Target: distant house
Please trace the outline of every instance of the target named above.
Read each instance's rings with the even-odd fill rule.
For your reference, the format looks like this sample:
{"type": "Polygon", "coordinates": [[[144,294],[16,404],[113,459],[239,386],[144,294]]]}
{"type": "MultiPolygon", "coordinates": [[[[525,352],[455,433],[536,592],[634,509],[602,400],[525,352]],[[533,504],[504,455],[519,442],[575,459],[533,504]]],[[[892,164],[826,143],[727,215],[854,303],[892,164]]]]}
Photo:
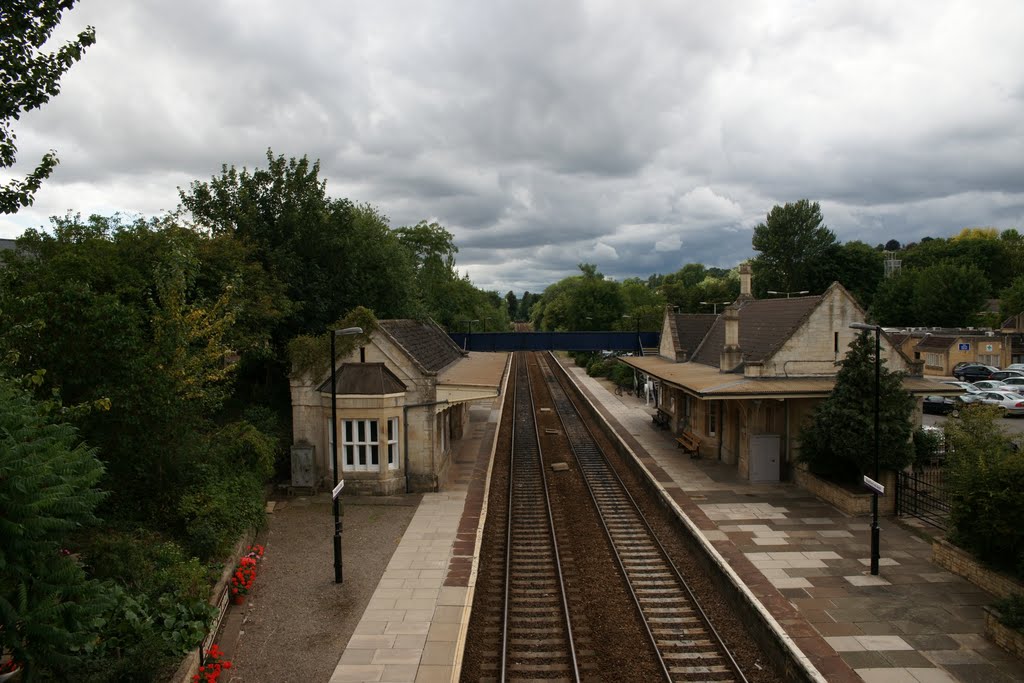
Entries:
{"type": "MultiPolygon", "coordinates": [[[[839,367],[857,331],[848,325],[865,320],[864,311],[840,283],[834,283],[822,295],[757,300],[751,296],[750,265],[740,266],[741,295],[719,315],[678,314],[669,308],[665,313],[658,356],[626,357],[618,359],[649,378],[656,386],[657,414],[675,434],[692,436],[699,444],[699,455],[736,465],[740,475],[754,481],[771,481],[786,477],[799,452],[798,433],[818,402],[831,393],[839,367]]],[[[949,388],[922,377],[922,363],[907,357],[884,332],[881,339],[882,353],[889,369],[908,373],[903,385],[917,396],[942,392],[949,388]]]]}
{"type": "Polygon", "coordinates": [[[312,452],[313,478],[318,486],[332,480],[331,452],[334,435],[338,434],[339,479],[345,479],[347,491],[384,495],[407,491],[435,491],[445,479],[450,465],[452,441],[462,438],[469,402],[496,397],[502,389],[509,357],[507,353],[463,352],[434,321],[381,320],[368,345],[336,360],[336,387],[331,386],[329,370],[320,377],[294,376],[290,379],[293,417],[293,467],[296,452],[312,452]],[[338,424],[331,427],[331,396],[337,401],[338,424]]]}
{"type": "Polygon", "coordinates": [[[906,330],[890,334],[890,338],[897,342],[905,354],[924,363],[924,376],[950,376],[956,364],[962,362],[979,363],[999,367],[1003,367],[1011,362],[1011,345],[1005,334],[986,330],[951,328],[927,328],[906,330]]]}

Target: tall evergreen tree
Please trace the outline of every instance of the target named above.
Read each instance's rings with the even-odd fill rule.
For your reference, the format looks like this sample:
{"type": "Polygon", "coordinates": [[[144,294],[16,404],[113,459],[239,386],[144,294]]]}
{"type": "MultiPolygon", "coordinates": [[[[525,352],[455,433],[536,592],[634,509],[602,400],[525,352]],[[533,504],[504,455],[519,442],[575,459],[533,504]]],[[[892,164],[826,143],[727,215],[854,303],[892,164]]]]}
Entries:
{"type": "MultiPolygon", "coordinates": [[[[800,439],[801,445],[800,460],[808,464],[812,472],[838,482],[855,483],[861,475],[873,473],[875,451],[874,440],[875,370],[873,333],[865,333],[855,338],[837,375],[833,391],[814,411],[811,422],[801,430],[800,439]]],[[[911,443],[912,426],[910,419],[915,401],[902,385],[902,373],[889,371],[883,356],[880,371],[879,429],[880,439],[879,465],[883,469],[901,469],[910,463],[914,454],[911,443]]]]}

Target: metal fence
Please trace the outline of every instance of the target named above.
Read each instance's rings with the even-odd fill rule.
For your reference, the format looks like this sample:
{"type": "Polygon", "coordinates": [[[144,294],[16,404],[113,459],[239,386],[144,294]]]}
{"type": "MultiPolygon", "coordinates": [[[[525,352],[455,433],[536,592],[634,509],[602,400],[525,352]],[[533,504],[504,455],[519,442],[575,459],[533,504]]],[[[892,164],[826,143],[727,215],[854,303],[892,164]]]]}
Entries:
{"type": "Polygon", "coordinates": [[[947,530],[950,507],[950,497],[943,485],[943,469],[938,466],[915,472],[898,471],[896,485],[896,515],[914,517],[943,530],[947,530]]]}

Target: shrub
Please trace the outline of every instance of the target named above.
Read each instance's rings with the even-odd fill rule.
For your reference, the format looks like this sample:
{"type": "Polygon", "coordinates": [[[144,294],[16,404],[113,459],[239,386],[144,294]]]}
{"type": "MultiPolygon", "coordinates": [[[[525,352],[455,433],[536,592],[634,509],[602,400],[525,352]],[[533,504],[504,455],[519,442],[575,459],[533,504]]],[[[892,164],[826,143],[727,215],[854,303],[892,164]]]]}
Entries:
{"type": "Polygon", "coordinates": [[[612,381],[617,385],[632,390],[635,385],[635,373],[632,368],[622,363],[615,362],[610,369],[609,376],[612,381]]]}
{"type": "Polygon", "coordinates": [[[252,528],[262,528],[265,522],[262,480],[245,473],[237,473],[204,480],[180,498],[178,512],[185,528],[189,549],[201,557],[208,559],[224,555],[241,534],[252,528]]]}
{"type": "Polygon", "coordinates": [[[980,560],[996,568],[1024,577],[1024,529],[1019,522],[1024,516],[1024,496],[1019,495],[1024,488],[1024,454],[1012,450],[1008,439],[996,424],[999,417],[998,409],[988,406],[971,406],[961,412],[960,421],[946,425],[951,452],[947,455],[947,485],[951,500],[950,522],[951,526],[950,540],[972,553],[980,560]]]}
{"type": "Polygon", "coordinates": [[[1024,631],[1024,594],[1019,593],[1015,593],[993,603],[993,607],[999,612],[999,620],[1003,625],[1020,631],[1024,631]]]}
{"type": "Polygon", "coordinates": [[[136,593],[156,598],[164,594],[177,595],[187,601],[205,599],[209,593],[210,583],[209,569],[200,563],[197,558],[187,556],[179,544],[166,540],[158,533],[144,530],[124,531],[108,530],[87,540],[81,552],[87,566],[94,578],[114,580],[136,593]]]}
{"type": "Polygon", "coordinates": [[[922,428],[917,428],[913,434],[914,458],[913,462],[915,469],[919,468],[936,461],[943,445],[943,437],[939,432],[926,430],[922,428]]]}

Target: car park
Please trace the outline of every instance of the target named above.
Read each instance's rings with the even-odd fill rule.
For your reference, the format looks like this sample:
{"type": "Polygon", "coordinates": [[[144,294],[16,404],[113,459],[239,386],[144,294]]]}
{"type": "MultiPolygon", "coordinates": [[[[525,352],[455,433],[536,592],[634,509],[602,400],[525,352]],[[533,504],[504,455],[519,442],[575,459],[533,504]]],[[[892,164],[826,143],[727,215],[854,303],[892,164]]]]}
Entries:
{"type": "Polygon", "coordinates": [[[1006,385],[1002,381],[994,380],[982,380],[972,384],[977,389],[982,391],[999,390],[1003,389],[1006,385]]]}
{"type": "Polygon", "coordinates": [[[1010,369],[1002,370],[992,373],[989,379],[1003,381],[1009,378],[1016,377],[1024,377],[1024,372],[1010,369]]]}
{"type": "Polygon", "coordinates": [[[968,393],[976,393],[982,391],[976,387],[972,384],[968,382],[954,381],[946,380],[941,383],[944,384],[954,386],[959,388],[964,391],[968,393]]]}
{"type": "Polygon", "coordinates": [[[979,400],[982,403],[999,407],[1003,412],[1005,416],[1016,415],[1024,415],[1024,395],[1008,391],[987,391],[982,394],[979,400]]]}
{"type": "Polygon", "coordinates": [[[999,370],[994,367],[981,364],[969,364],[954,370],[953,374],[955,378],[961,381],[976,382],[976,381],[989,379],[993,373],[999,370]]]}
{"type": "Polygon", "coordinates": [[[922,402],[922,411],[927,414],[944,415],[948,415],[958,410],[958,402],[953,398],[942,396],[925,396],[922,402]]]}

